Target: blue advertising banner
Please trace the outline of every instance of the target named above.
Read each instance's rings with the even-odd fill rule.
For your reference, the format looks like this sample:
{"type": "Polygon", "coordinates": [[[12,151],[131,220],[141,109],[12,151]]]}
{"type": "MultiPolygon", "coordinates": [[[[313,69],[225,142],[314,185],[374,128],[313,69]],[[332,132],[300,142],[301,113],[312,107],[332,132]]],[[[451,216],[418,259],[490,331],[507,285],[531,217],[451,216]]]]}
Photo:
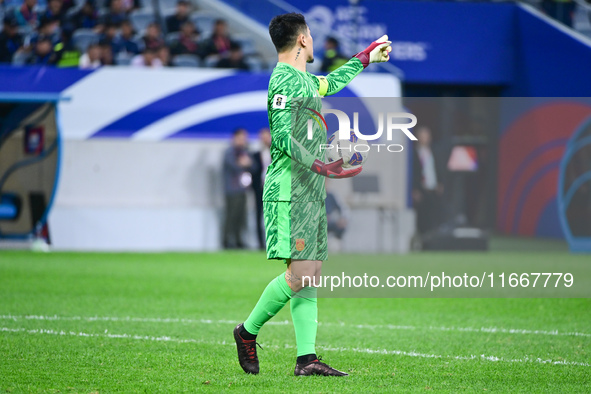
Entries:
{"type": "MultiPolygon", "coordinates": [[[[348,0],[328,0],[321,3],[311,0],[281,2],[285,7],[304,12],[314,38],[316,51],[321,59],[325,38],[332,35],[339,40],[343,55],[350,56],[384,34],[388,34],[392,42],[391,63],[404,71],[404,81],[412,83],[430,83],[496,85],[506,85],[512,81],[513,58],[515,49],[515,30],[514,15],[516,8],[514,4],[398,1],[365,0],[356,5],[351,5],[348,0]]],[[[226,2],[267,26],[272,17],[287,11],[277,6],[261,7],[258,3],[238,0],[230,0],[226,2]]]]}

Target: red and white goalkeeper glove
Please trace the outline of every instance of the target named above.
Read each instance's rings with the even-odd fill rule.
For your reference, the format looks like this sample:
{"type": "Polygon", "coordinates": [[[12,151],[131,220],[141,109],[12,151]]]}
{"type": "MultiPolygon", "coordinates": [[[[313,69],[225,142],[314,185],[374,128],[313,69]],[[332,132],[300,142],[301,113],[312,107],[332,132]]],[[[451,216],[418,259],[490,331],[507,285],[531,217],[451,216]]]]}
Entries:
{"type": "Polygon", "coordinates": [[[342,168],[343,160],[342,158],[336,161],[328,163],[324,163],[319,160],[315,160],[311,168],[312,171],[323,176],[336,179],[352,177],[359,174],[362,170],[362,166],[357,167],[349,169],[342,168]]]}
{"type": "Polygon", "coordinates": [[[388,40],[388,36],[384,35],[377,40],[373,42],[364,50],[353,56],[356,57],[360,60],[365,69],[370,63],[385,62],[389,60],[389,52],[391,52],[391,41],[388,40]]]}

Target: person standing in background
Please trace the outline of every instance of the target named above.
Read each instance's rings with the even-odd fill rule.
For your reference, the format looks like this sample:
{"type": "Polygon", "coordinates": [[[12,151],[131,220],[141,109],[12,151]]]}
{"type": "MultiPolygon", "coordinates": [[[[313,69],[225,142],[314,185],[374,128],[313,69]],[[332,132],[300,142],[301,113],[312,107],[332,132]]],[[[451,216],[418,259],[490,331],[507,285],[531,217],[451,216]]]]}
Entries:
{"type": "Polygon", "coordinates": [[[28,25],[33,29],[37,27],[39,22],[39,16],[36,10],[37,0],[25,0],[20,8],[15,11],[15,16],[19,25],[19,26],[23,27],[28,25]]]}
{"type": "Polygon", "coordinates": [[[190,5],[189,1],[185,0],[178,0],[175,14],[171,15],[166,18],[166,27],[167,33],[179,32],[184,24],[190,21],[189,14],[190,16],[190,5]]]}
{"type": "Polygon", "coordinates": [[[327,218],[327,234],[335,236],[328,239],[328,247],[331,252],[341,252],[342,244],[341,242],[347,227],[347,207],[339,198],[337,194],[331,191],[327,181],[326,183],[326,196],[325,203],[327,218]]]}
{"type": "Polygon", "coordinates": [[[11,63],[13,57],[16,52],[22,49],[24,41],[22,35],[18,33],[18,23],[15,16],[5,16],[3,22],[3,28],[0,32],[0,63],[11,63]]]}
{"type": "Polygon", "coordinates": [[[242,249],[246,246],[242,239],[242,232],[246,225],[247,217],[247,191],[252,182],[253,161],[247,149],[248,141],[248,134],[246,129],[242,128],[237,128],[233,134],[231,146],[225,151],[223,165],[224,190],[225,194],[225,217],[223,229],[223,247],[226,249],[242,249]]]}
{"type": "Polygon", "coordinates": [[[440,174],[438,174],[438,165],[437,158],[432,148],[432,136],[431,131],[427,126],[418,127],[417,136],[418,142],[413,152],[413,179],[412,194],[413,204],[417,214],[417,229],[420,234],[424,234],[429,231],[435,229],[440,223],[440,202],[443,191],[443,186],[440,180],[440,174]]]}
{"type": "Polygon", "coordinates": [[[254,191],[256,206],[256,224],[259,247],[263,251],[265,248],[265,233],[263,225],[263,203],[262,199],[263,193],[264,181],[267,169],[271,162],[271,156],[270,152],[271,142],[271,136],[268,128],[264,128],[259,131],[260,146],[260,150],[253,154],[254,168],[252,175],[252,187],[254,191]]]}
{"type": "Polygon", "coordinates": [[[328,37],[324,44],[324,55],[321,67],[321,72],[331,72],[335,70],[347,62],[349,58],[345,58],[340,52],[339,47],[339,42],[333,37],[328,37]]]}
{"type": "Polygon", "coordinates": [[[232,42],[228,32],[228,26],[226,21],[222,19],[217,19],[214,24],[213,32],[210,38],[204,41],[203,45],[204,49],[202,56],[204,57],[211,56],[216,56],[220,58],[227,55],[230,50],[232,42]]]}

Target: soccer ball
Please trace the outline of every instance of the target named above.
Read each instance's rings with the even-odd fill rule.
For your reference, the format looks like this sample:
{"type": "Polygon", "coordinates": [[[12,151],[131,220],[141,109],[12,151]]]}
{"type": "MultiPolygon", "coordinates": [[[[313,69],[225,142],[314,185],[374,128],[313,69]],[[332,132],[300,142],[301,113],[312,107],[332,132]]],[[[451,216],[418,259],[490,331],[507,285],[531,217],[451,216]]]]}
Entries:
{"type": "Polygon", "coordinates": [[[329,162],[337,161],[342,158],[343,160],[343,168],[349,168],[361,165],[366,161],[369,154],[370,147],[366,140],[359,139],[351,128],[349,140],[339,139],[339,133],[338,131],[334,133],[327,139],[327,144],[332,147],[327,147],[327,158],[329,162]]]}

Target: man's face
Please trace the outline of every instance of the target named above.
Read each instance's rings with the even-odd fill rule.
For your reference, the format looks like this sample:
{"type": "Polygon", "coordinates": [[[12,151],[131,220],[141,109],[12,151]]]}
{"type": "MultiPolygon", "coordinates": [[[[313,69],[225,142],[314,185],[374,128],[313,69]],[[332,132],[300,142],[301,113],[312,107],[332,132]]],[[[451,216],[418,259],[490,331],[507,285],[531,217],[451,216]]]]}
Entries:
{"type": "Polygon", "coordinates": [[[133,35],[133,29],[131,24],[127,23],[123,23],[121,26],[121,31],[124,36],[128,37],[133,35]]]}
{"type": "Polygon", "coordinates": [[[248,138],[247,131],[243,130],[234,135],[234,146],[241,148],[245,148],[247,145],[247,136],[248,138]]]}
{"type": "Polygon", "coordinates": [[[62,5],[62,1],[60,0],[52,0],[49,4],[49,6],[50,8],[53,13],[57,13],[61,11],[62,5]]]}
{"type": "Polygon", "coordinates": [[[59,25],[60,24],[56,21],[54,21],[43,26],[40,30],[43,34],[47,35],[51,35],[55,33],[56,32],[59,25]]]}
{"type": "Polygon", "coordinates": [[[36,48],[37,55],[44,56],[50,53],[52,48],[51,41],[46,40],[42,40],[37,43],[36,48]]]}
{"type": "Polygon", "coordinates": [[[82,10],[84,14],[91,15],[94,11],[92,5],[92,4],[88,3],[88,2],[84,4],[82,10]]]}
{"type": "Polygon", "coordinates": [[[112,0],[111,7],[113,12],[122,12],[123,10],[123,2],[120,0],[112,0]]]}
{"type": "Polygon", "coordinates": [[[215,35],[222,36],[226,36],[227,34],[227,26],[225,22],[218,22],[215,26],[215,35]]]}
{"type": "Polygon", "coordinates": [[[314,61],[313,36],[312,38],[311,33],[309,27],[307,27],[307,31],[306,44],[307,42],[306,51],[306,59],[307,63],[313,63],[314,61]]]}
{"type": "Polygon", "coordinates": [[[193,35],[194,31],[194,27],[193,27],[192,23],[184,23],[181,27],[181,31],[183,35],[188,36],[189,36],[193,35]]]}
{"type": "Polygon", "coordinates": [[[336,46],[332,40],[327,40],[324,45],[325,50],[337,49],[336,48],[336,46]]]}
{"type": "Polygon", "coordinates": [[[13,36],[17,34],[18,30],[17,26],[13,26],[12,24],[4,24],[4,30],[9,36],[13,36]]]}
{"type": "Polygon", "coordinates": [[[262,129],[259,135],[261,141],[264,146],[269,147],[271,146],[271,137],[270,133],[268,129],[262,129]]]}
{"type": "Polygon", "coordinates": [[[432,141],[430,128],[423,127],[418,130],[417,134],[417,138],[420,145],[425,146],[429,146],[432,141]]]}
{"type": "Polygon", "coordinates": [[[100,47],[96,46],[92,46],[88,51],[88,55],[92,61],[99,59],[100,57],[101,52],[100,47]]]}
{"type": "Polygon", "coordinates": [[[151,24],[147,29],[147,35],[151,37],[155,38],[159,37],[160,33],[158,26],[159,25],[153,24],[151,24]]]}
{"type": "Polygon", "coordinates": [[[117,30],[118,30],[116,26],[112,25],[107,29],[106,34],[108,37],[113,38],[117,35],[117,30]]]}
{"type": "Polygon", "coordinates": [[[183,17],[189,14],[189,9],[188,5],[183,3],[179,3],[177,6],[177,13],[178,15],[183,17]]]}

